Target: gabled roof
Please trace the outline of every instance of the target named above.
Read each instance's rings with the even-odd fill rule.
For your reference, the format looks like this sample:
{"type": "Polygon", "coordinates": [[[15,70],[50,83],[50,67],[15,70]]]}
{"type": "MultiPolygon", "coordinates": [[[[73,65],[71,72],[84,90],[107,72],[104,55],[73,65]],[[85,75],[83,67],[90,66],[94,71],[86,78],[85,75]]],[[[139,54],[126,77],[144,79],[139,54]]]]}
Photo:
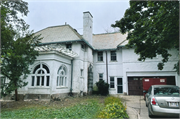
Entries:
{"type": "Polygon", "coordinates": [[[112,49],[116,49],[119,44],[126,40],[127,34],[124,34],[124,35],[118,32],[114,33],[100,34],[93,35],[93,47],[97,50],[101,50],[105,49],[103,50],[112,49]]]}
{"type": "Polygon", "coordinates": [[[46,43],[59,42],[63,42],[74,41],[81,40],[83,39],[81,35],[74,30],[70,25],[63,25],[59,26],[54,26],[46,28],[35,33],[35,35],[37,35],[41,34],[41,36],[43,39],[42,38],[41,43],[46,43]]]}
{"type": "Polygon", "coordinates": [[[128,44],[128,40],[125,40],[119,44],[118,47],[123,47],[128,44]]]}
{"type": "Polygon", "coordinates": [[[54,44],[58,43],[69,42],[81,41],[86,43],[89,47],[95,50],[108,50],[117,49],[117,47],[125,46],[123,45],[127,43],[123,41],[126,41],[127,34],[124,34],[124,35],[118,32],[114,33],[97,34],[93,34],[93,41],[92,46],[84,39],[82,35],[81,35],[74,29],[69,25],[62,25],[60,26],[56,26],[48,27],[39,31],[34,34],[37,35],[41,34],[41,38],[42,37],[40,45],[54,44]]]}

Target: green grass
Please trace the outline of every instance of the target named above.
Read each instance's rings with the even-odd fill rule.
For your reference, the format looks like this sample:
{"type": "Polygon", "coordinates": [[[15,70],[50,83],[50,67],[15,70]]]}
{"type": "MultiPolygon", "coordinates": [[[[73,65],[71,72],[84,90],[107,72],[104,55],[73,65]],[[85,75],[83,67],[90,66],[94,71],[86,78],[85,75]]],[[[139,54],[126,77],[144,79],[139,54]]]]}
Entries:
{"type": "Polygon", "coordinates": [[[31,108],[33,107],[29,107],[8,111],[7,110],[2,112],[1,113],[1,118],[95,118],[100,110],[102,109],[103,105],[97,102],[99,101],[96,100],[88,100],[88,101],[80,103],[70,107],[66,107],[58,109],[59,108],[45,107],[46,106],[37,107],[31,108]]]}

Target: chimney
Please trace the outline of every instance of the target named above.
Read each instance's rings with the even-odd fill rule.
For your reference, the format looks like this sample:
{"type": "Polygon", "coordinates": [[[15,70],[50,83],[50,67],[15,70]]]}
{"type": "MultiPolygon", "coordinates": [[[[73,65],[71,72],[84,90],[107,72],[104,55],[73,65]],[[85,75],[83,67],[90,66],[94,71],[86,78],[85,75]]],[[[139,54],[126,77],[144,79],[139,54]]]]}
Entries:
{"type": "Polygon", "coordinates": [[[85,12],[83,12],[83,37],[91,46],[92,44],[92,37],[93,23],[93,17],[89,11],[85,12]]]}

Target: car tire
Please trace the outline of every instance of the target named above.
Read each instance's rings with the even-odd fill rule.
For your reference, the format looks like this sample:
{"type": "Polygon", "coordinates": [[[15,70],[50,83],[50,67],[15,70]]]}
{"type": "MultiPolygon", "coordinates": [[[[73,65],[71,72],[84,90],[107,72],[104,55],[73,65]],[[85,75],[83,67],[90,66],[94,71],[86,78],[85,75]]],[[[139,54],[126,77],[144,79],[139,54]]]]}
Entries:
{"type": "Polygon", "coordinates": [[[147,103],[147,99],[145,98],[146,99],[145,104],[146,102],[146,107],[148,107],[147,103]]]}
{"type": "Polygon", "coordinates": [[[151,119],[152,118],[154,117],[150,111],[150,106],[148,106],[148,115],[151,119]]]}

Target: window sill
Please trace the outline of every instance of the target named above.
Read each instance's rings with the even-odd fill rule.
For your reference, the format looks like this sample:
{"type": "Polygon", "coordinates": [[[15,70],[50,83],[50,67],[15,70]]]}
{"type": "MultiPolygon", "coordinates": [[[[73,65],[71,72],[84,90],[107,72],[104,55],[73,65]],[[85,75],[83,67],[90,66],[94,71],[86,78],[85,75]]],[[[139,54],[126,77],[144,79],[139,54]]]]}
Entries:
{"type": "Polygon", "coordinates": [[[57,86],[56,89],[67,89],[69,87],[57,86]]]}
{"type": "Polygon", "coordinates": [[[112,60],[109,62],[119,62],[116,60],[112,60]]]}
{"type": "Polygon", "coordinates": [[[35,87],[32,86],[27,88],[30,89],[49,89],[51,87],[47,86],[33,86],[35,87]]]}
{"type": "Polygon", "coordinates": [[[98,61],[95,63],[104,63],[104,61],[98,61]]]}
{"type": "Polygon", "coordinates": [[[114,88],[108,88],[111,90],[117,90],[114,88]]]}

